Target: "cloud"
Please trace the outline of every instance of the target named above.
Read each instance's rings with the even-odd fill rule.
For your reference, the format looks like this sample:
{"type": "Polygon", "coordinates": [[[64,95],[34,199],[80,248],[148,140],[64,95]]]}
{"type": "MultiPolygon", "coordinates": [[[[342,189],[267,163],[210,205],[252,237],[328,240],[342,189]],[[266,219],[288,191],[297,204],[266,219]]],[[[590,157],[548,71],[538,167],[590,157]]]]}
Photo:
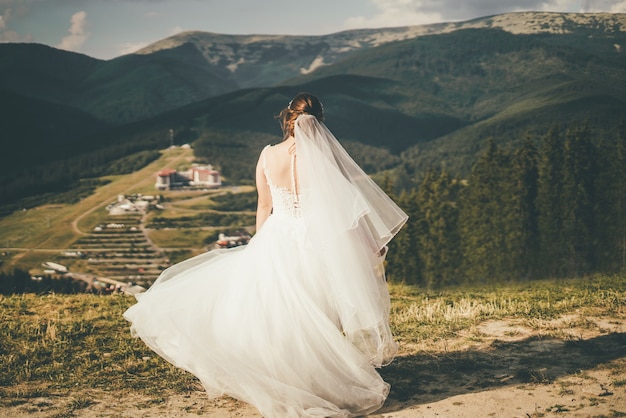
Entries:
{"type": "Polygon", "coordinates": [[[119,54],[122,55],[130,54],[136,52],[141,49],[149,45],[149,43],[147,42],[127,42],[120,45],[119,54]]]}
{"type": "Polygon", "coordinates": [[[586,0],[582,2],[582,7],[583,11],[594,12],[626,13],[626,0],[586,0]]]}
{"type": "MultiPolygon", "coordinates": [[[[10,29],[10,22],[12,18],[13,12],[12,8],[7,7],[0,13],[0,43],[11,42],[9,43],[26,42],[32,42],[32,35],[22,35],[10,29]]],[[[0,0],[0,5],[3,5],[4,0],[0,0]]]]}
{"type": "Polygon", "coordinates": [[[626,13],[626,1],[622,1],[622,2],[615,4],[612,5],[610,11],[612,13],[626,13]]]}
{"type": "Polygon", "coordinates": [[[0,43],[11,43],[32,42],[33,40],[32,35],[21,35],[15,31],[9,30],[4,30],[0,29],[0,43]]]}
{"type": "Polygon", "coordinates": [[[4,11],[0,10],[1,14],[0,15],[0,33],[5,30],[8,30],[8,24],[11,19],[12,13],[12,9],[10,8],[5,8],[4,11]]]}
{"type": "Polygon", "coordinates": [[[421,1],[401,0],[371,0],[380,12],[369,18],[362,16],[352,17],[346,20],[346,27],[351,28],[380,27],[418,25],[442,21],[444,18],[441,12],[425,10],[421,1]]]}
{"type": "Polygon", "coordinates": [[[369,0],[378,11],[371,16],[357,16],[347,19],[344,25],[348,28],[369,27],[380,27],[414,25],[450,21],[457,21],[510,12],[521,11],[587,12],[626,12],[626,0],[563,0],[467,0],[463,1],[455,0],[369,0]]]}
{"type": "Polygon", "coordinates": [[[181,26],[176,26],[172,28],[171,28],[169,32],[171,36],[172,36],[185,31],[181,26]]]}
{"type": "Polygon", "coordinates": [[[79,51],[89,35],[85,28],[87,24],[87,13],[84,11],[80,11],[71,16],[71,25],[68,31],[70,34],[62,39],[62,40],[57,47],[61,49],[72,51],[79,51]]]}

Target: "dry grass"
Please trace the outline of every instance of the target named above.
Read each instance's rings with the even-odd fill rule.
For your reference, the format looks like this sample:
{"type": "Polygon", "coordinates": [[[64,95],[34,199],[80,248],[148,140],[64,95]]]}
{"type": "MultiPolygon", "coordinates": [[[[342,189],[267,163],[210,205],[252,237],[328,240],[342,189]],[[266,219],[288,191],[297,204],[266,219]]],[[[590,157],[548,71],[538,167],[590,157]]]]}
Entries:
{"type": "Polygon", "coordinates": [[[222,228],[216,228],[207,227],[203,228],[169,229],[151,229],[147,230],[148,235],[152,242],[160,248],[191,249],[202,249],[206,247],[205,239],[216,234],[215,230],[221,232],[222,228]]]}
{"type": "Polygon", "coordinates": [[[578,280],[539,281],[522,284],[508,284],[492,288],[460,288],[438,292],[425,292],[413,287],[398,285],[390,285],[393,299],[392,314],[392,325],[400,340],[410,343],[439,340],[452,337],[462,330],[470,330],[485,320],[495,320],[505,318],[513,318],[527,325],[546,328],[545,321],[573,312],[595,314],[599,310],[605,315],[626,315],[626,284],[621,276],[597,276],[578,280]]]}
{"type": "MultiPolygon", "coordinates": [[[[459,395],[516,385],[531,391],[542,385],[556,385],[564,395],[585,383],[597,385],[595,374],[599,366],[608,372],[611,390],[623,390],[626,381],[625,332],[626,280],[622,277],[599,276],[580,280],[535,282],[522,285],[513,284],[491,289],[470,288],[448,290],[434,293],[398,284],[390,285],[392,300],[391,324],[401,346],[398,359],[380,371],[393,388],[390,397],[393,406],[415,399],[431,402],[459,395]]],[[[131,393],[151,402],[182,394],[197,393],[201,388],[194,377],[171,366],[153,353],[140,341],[131,337],[121,313],[135,300],[124,296],[67,295],[42,295],[19,295],[0,298],[0,364],[0,409],[38,402],[62,402],[62,412],[70,415],[89,407],[89,390],[121,395],[131,393]]],[[[598,403],[603,401],[602,392],[598,389],[598,403]]],[[[589,399],[584,400],[584,408],[589,407],[589,399]]]]}

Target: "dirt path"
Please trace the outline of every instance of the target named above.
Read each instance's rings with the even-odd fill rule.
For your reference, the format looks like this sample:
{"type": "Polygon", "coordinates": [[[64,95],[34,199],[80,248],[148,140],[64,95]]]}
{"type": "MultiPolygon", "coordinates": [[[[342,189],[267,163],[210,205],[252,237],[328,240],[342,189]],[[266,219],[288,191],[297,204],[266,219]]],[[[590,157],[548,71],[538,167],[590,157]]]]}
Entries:
{"type": "MultiPolygon", "coordinates": [[[[388,401],[373,417],[382,418],[449,417],[613,417],[626,416],[626,318],[622,316],[581,318],[570,315],[551,321],[546,321],[531,328],[516,320],[487,321],[478,326],[483,338],[477,342],[460,335],[454,339],[438,343],[428,342],[428,347],[402,347],[402,353],[391,365],[381,370],[381,376],[393,386],[388,401]],[[559,337],[549,330],[559,329],[559,337]]],[[[189,393],[162,393],[152,396],[135,393],[114,393],[103,391],[85,390],[41,398],[25,399],[0,409],[0,417],[48,417],[71,416],[92,418],[99,417],[186,417],[199,416],[220,418],[233,417],[261,417],[254,408],[242,402],[226,397],[211,400],[199,389],[189,393]]]]}

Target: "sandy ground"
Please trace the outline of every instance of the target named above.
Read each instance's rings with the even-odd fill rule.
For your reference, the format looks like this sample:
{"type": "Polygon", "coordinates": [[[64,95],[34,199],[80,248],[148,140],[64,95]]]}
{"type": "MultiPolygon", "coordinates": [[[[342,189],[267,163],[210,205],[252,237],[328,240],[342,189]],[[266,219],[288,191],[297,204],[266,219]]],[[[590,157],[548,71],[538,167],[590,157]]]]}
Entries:
{"type": "MultiPolygon", "coordinates": [[[[403,347],[402,353],[391,365],[381,369],[381,375],[393,386],[388,401],[373,417],[590,417],[626,417],[626,318],[586,317],[570,315],[555,321],[546,321],[529,327],[514,321],[489,321],[450,340],[433,343],[428,347],[403,347]]],[[[143,396],[133,393],[117,393],[90,391],[38,398],[13,400],[10,406],[0,407],[0,417],[26,417],[185,417],[200,416],[221,418],[240,417],[261,417],[254,408],[244,403],[227,397],[209,400],[201,390],[189,393],[164,393],[159,396],[143,396]]]]}

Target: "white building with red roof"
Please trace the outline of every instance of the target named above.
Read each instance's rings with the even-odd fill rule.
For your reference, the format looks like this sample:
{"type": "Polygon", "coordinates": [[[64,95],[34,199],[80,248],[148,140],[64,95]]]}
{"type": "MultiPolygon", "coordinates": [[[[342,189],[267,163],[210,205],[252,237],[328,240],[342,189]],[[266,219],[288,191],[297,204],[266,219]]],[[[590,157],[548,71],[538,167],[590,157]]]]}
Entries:
{"type": "Polygon", "coordinates": [[[190,185],[199,187],[218,188],[221,186],[221,175],[219,171],[213,169],[212,165],[202,165],[194,164],[192,168],[189,170],[190,178],[190,185]]]}
{"type": "Polygon", "coordinates": [[[165,168],[157,173],[155,187],[159,190],[168,190],[177,188],[190,186],[198,188],[217,188],[221,187],[221,174],[210,165],[194,164],[189,170],[182,172],[169,168],[165,168]]]}

